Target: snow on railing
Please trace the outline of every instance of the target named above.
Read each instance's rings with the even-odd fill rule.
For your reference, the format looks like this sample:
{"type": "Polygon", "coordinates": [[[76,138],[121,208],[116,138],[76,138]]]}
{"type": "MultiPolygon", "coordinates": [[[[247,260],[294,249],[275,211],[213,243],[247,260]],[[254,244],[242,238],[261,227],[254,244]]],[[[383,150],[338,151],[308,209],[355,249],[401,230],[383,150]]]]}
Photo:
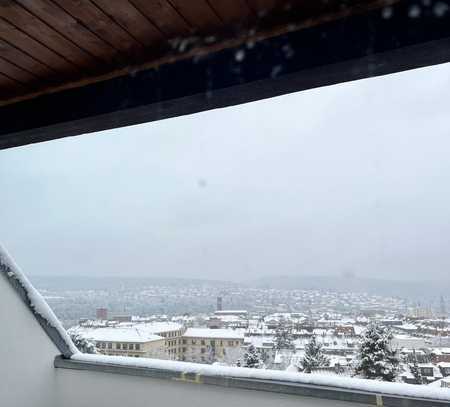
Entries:
{"type": "Polygon", "coordinates": [[[49,306],[41,295],[33,286],[4,248],[0,244],[0,275],[4,275],[36,317],[40,324],[54,343],[65,357],[69,357],[79,352],[60,322],[49,306]]]}
{"type": "Polygon", "coordinates": [[[347,377],[336,377],[328,375],[300,373],[238,367],[229,367],[163,360],[127,357],[81,354],[72,355],[71,360],[75,361],[108,366],[117,366],[168,371],[182,374],[242,379],[249,379],[305,385],[320,386],[328,388],[335,388],[349,391],[364,392],[389,396],[419,399],[431,399],[437,401],[450,402],[450,391],[446,389],[400,383],[393,383],[347,377]]]}

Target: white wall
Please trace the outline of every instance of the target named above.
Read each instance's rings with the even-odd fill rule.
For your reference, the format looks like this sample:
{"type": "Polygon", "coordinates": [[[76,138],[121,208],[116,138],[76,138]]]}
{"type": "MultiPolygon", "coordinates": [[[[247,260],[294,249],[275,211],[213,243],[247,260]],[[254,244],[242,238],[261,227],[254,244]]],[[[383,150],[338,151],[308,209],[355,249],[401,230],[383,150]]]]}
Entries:
{"type": "Polygon", "coordinates": [[[3,275],[0,275],[0,405],[6,407],[56,407],[54,390],[55,382],[55,370],[53,366],[54,357],[59,353],[57,349],[42,329],[32,313],[21,300],[3,275]]]}
{"type": "Polygon", "coordinates": [[[146,407],[150,406],[173,407],[282,407],[357,407],[362,405],[358,404],[309,398],[265,392],[190,383],[186,383],[168,380],[103,373],[62,369],[57,369],[57,383],[59,406],[70,407],[146,407]]]}

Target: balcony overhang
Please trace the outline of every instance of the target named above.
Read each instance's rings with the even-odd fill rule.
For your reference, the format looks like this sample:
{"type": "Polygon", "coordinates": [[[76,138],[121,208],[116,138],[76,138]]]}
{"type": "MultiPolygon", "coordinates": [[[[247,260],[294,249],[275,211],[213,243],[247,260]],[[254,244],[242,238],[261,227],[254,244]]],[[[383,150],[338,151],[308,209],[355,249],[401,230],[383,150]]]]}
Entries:
{"type": "MultiPolygon", "coordinates": [[[[448,62],[450,58],[450,0],[419,2],[411,0],[357,0],[320,2],[310,1],[248,1],[254,8],[236,7],[237,1],[230,2],[227,10],[219,8],[219,1],[201,2],[188,10],[175,9],[179,18],[184,13],[199,24],[183,31],[180,27],[173,27],[173,32],[154,39],[142,18],[137,19],[135,26],[127,28],[152,37],[147,47],[138,47],[140,51],[110,51],[119,47],[120,36],[111,32],[97,33],[95,22],[80,14],[70,28],[80,42],[69,56],[76,61],[58,68],[64,75],[46,75],[39,71],[46,78],[19,86],[28,77],[17,67],[8,71],[10,76],[22,74],[20,78],[5,77],[5,70],[12,55],[17,55],[16,64],[34,63],[41,68],[42,62],[27,59],[37,39],[50,51],[68,38],[46,7],[40,7],[44,0],[20,0],[0,6],[0,38],[9,38],[0,43],[0,93],[0,149],[168,118],[262,99],[308,89],[448,62]],[[95,51],[108,58],[108,63],[88,58],[78,61],[74,51],[94,46],[88,39],[93,32],[108,37],[111,44],[95,51]],[[218,21],[205,11],[211,8],[230,18],[218,21]],[[76,73],[67,71],[74,65],[79,67],[76,73]],[[46,29],[40,30],[42,21],[46,21],[46,29]],[[89,66],[85,68],[79,66],[83,62],[89,66]]],[[[106,14],[117,13],[114,21],[122,21],[122,27],[130,16],[130,3],[120,1],[116,10],[103,10],[106,14]]],[[[58,15],[63,18],[73,2],[59,0],[58,15]]],[[[144,13],[161,13],[160,8],[148,6],[156,2],[133,2],[147,5],[144,13]]],[[[167,26],[169,16],[164,14],[161,21],[152,21],[151,27],[167,26]]],[[[57,64],[51,52],[47,64],[57,64]]],[[[109,2],[102,2],[104,8],[109,2]]]]}

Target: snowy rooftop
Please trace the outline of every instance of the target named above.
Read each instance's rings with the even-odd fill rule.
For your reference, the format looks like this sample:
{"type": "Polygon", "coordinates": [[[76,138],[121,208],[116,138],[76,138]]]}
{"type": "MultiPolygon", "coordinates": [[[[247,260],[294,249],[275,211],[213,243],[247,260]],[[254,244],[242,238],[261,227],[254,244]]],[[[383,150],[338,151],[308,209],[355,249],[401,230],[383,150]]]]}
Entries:
{"type": "Polygon", "coordinates": [[[214,317],[208,318],[211,320],[218,319],[224,322],[237,322],[246,321],[246,319],[242,317],[244,316],[242,315],[229,315],[227,314],[223,315],[220,314],[216,315],[212,316],[214,317]]]}
{"type": "Polygon", "coordinates": [[[111,326],[86,326],[79,326],[69,329],[70,333],[78,333],[85,337],[95,341],[128,342],[134,342],[143,343],[165,339],[158,335],[167,332],[180,330],[184,328],[181,324],[169,322],[163,322],[141,323],[125,322],[111,326]]]}
{"type": "Polygon", "coordinates": [[[433,354],[437,355],[450,354],[450,348],[444,348],[440,347],[442,348],[434,348],[432,352],[433,354]]]}
{"type": "Polygon", "coordinates": [[[260,336],[251,336],[245,338],[245,343],[248,344],[253,344],[254,346],[259,348],[264,347],[273,347],[274,338],[272,336],[268,337],[260,336]]]}
{"type": "MultiPolygon", "coordinates": [[[[437,387],[441,388],[442,386],[442,382],[444,382],[450,386],[450,376],[447,376],[447,377],[437,380],[429,384],[428,386],[437,387]]],[[[450,390],[448,390],[449,391],[450,393],[450,390]]]]}
{"type": "Polygon", "coordinates": [[[219,329],[197,328],[188,328],[183,336],[188,337],[199,337],[221,339],[235,339],[244,340],[244,334],[240,331],[231,330],[227,329],[219,329]]]}
{"type": "Polygon", "coordinates": [[[70,330],[71,333],[75,332],[87,338],[97,342],[101,341],[110,342],[126,342],[145,343],[153,341],[164,340],[161,336],[156,335],[140,326],[136,326],[134,327],[117,327],[95,328],[87,328],[81,327],[70,330]]]}
{"type": "Polygon", "coordinates": [[[401,325],[396,325],[395,328],[398,328],[404,330],[412,330],[410,331],[416,330],[418,329],[416,325],[407,323],[405,323],[401,325]]]}
{"type": "Polygon", "coordinates": [[[220,310],[213,313],[216,315],[247,315],[249,311],[245,310],[220,310]]]}

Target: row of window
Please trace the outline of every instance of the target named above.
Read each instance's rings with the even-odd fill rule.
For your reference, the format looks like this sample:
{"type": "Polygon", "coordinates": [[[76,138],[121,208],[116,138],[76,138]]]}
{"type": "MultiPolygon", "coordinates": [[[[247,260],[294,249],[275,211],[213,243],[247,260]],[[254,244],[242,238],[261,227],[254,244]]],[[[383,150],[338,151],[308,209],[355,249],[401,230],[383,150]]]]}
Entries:
{"type": "MultiPolygon", "coordinates": [[[[134,350],[141,351],[141,344],[125,343],[115,343],[115,350],[134,350]]],[[[220,341],[210,340],[209,345],[213,347],[217,345],[224,346],[224,342],[226,342],[228,346],[238,346],[240,342],[238,341],[220,341]]],[[[113,349],[113,342],[98,342],[96,346],[101,349],[113,349]]],[[[173,347],[177,345],[177,340],[166,341],[166,345],[173,347]]],[[[201,346],[206,346],[208,341],[204,340],[199,340],[201,346]]],[[[191,341],[191,345],[196,345],[198,341],[193,339],[191,341]]],[[[189,342],[185,339],[182,340],[183,345],[185,345],[189,342]]]]}
{"type": "MultiPolygon", "coordinates": [[[[139,351],[141,350],[141,346],[140,344],[126,343],[115,343],[115,349],[118,350],[134,350],[139,351]]],[[[97,348],[103,349],[107,349],[112,350],[113,348],[113,343],[111,342],[99,342],[96,344],[97,348]]]]}
{"type": "Polygon", "coordinates": [[[180,331],[171,331],[169,332],[164,332],[159,334],[159,336],[166,338],[178,337],[182,335],[182,332],[180,331]]]}
{"type": "MultiPolygon", "coordinates": [[[[224,342],[228,343],[227,344],[227,346],[237,346],[241,343],[238,341],[225,341],[219,340],[221,341],[210,340],[209,343],[210,346],[215,346],[217,345],[224,346],[224,342]]],[[[208,341],[204,340],[200,340],[200,344],[203,346],[206,346],[208,341]]],[[[197,340],[192,339],[191,342],[192,345],[196,345],[197,344],[197,340]]],[[[184,338],[182,342],[184,346],[185,345],[189,342],[185,339],[184,338]]]]}

